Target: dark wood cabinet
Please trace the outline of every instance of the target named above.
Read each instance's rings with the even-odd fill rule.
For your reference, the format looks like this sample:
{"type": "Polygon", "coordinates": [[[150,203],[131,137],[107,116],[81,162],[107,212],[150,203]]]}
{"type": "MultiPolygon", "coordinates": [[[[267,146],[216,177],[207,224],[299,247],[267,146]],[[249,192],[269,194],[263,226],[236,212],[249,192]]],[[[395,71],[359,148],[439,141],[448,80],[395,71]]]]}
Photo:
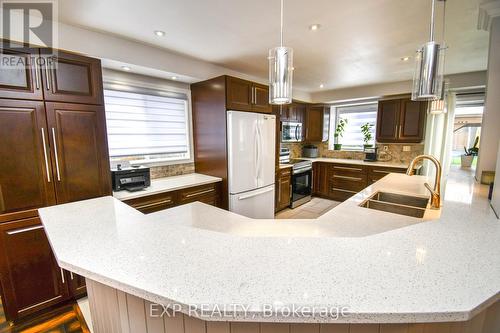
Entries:
{"type": "Polygon", "coordinates": [[[104,110],[104,106],[85,105],[62,103],[46,103],[50,141],[52,145],[53,175],[58,203],[77,201],[111,194],[110,186],[109,168],[104,110]]]}
{"type": "Polygon", "coordinates": [[[291,200],[291,172],[292,172],[291,168],[286,168],[284,169],[279,169],[277,178],[276,201],[276,211],[284,209],[290,206],[291,200]]]}
{"type": "Polygon", "coordinates": [[[313,186],[312,190],[314,195],[322,197],[327,197],[329,193],[329,163],[319,162],[313,162],[313,177],[312,186],[313,186]]]}
{"type": "Polygon", "coordinates": [[[49,139],[43,102],[6,100],[2,99],[0,103],[0,122],[1,126],[0,135],[0,214],[13,213],[19,211],[37,208],[55,204],[56,200],[54,192],[54,180],[51,169],[52,165],[49,147],[49,139]]]}
{"type": "Polygon", "coordinates": [[[406,173],[407,169],[406,168],[388,167],[382,167],[372,166],[368,168],[368,185],[370,185],[381,179],[390,173],[406,173]]]}
{"type": "Polygon", "coordinates": [[[283,105],[281,110],[280,117],[281,121],[285,121],[298,122],[302,123],[305,121],[306,105],[305,103],[295,102],[295,101],[291,104],[287,105],[283,105]]]}
{"type": "Polygon", "coordinates": [[[65,271],[65,281],[68,285],[69,295],[74,298],[78,299],[78,298],[86,296],[87,292],[86,287],[86,282],[84,277],[77,274],[71,272],[65,271]]]}
{"type": "Polygon", "coordinates": [[[428,104],[427,102],[413,101],[409,99],[392,99],[388,100],[383,100],[379,101],[377,120],[376,141],[382,143],[417,143],[422,141],[424,137],[425,119],[428,104]]]}
{"type": "Polygon", "coordinates": [[[1,280],[4,294],[3,303],[8,318],[16,318],[25,316],[65,300],[70,295],[63,279],[63,271],[59,268],[53,255],[42,225],[38,217],[0,224],[0,250],[1,280]]]}
{"type": "Polygon", "coordinates": [[[305,119],[305,142],[321,142],[327,139],[324,134],[325,128],[325,120],[329,118],[329,108],[322,105],[320,106],[308,106],[306,110],[305,119]]]}
{"type": "Polygon", "coordinates": [[[0,50],[0,98],[28,99],[39,100],[43,100],[42,86],[40,69],[37,64],[39,54],[38,49],[24,48],[20,47],[12,48],[2,47],[0,50]]]}
{"type": "Polygon", "coordinates": [[[92,104],[103,105],[103,93],[101,65],[99,60],[79,55],[58,51],[55,55],[43,56],[43,66],[42,77],[44,84],[44,92],[45,100],[57,102],[92,104]]]}
{"type": "Polygon", "coordinates": [[[259,84],[250,81],[228,76],[226,78],[226,109],[231,110],[246,111],[268,113],[272,113],[272,108],[269,102],[269,90],[267,86],[259,84]]]}

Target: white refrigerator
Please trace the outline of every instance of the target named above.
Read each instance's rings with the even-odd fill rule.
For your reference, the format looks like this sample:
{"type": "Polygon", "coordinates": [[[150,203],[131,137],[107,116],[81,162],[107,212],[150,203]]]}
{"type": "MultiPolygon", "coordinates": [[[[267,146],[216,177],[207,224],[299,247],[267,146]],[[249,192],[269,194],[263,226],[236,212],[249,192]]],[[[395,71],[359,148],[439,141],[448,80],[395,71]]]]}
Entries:
{"type": "Polygon", "coordinates": [[[275,150],[276,116],[249,112],[227,111],[228,182],[229,194],[229,210],[242,215],[254,218],[273,218],[275,195],[274,189],[275,175],[275,150]]]}

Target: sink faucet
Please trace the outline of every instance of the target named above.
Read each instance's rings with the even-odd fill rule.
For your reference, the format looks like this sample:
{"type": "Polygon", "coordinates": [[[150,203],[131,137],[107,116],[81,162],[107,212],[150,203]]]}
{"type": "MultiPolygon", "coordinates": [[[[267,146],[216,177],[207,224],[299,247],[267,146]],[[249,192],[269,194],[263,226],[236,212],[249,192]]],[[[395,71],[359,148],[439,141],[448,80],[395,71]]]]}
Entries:
{"type": "Polygon", "coordinates": [[[436,169],[434,189],[433,190],[427,182],[423,185],[430,191],[431,195],[431,209],[439,209],[441,202],[441,179],[442,169],[441,164],[434,156],[430,155],[419,155],[414,158],[411,162],[407,170],[406,174],[410,176],[414,175],[414,168],[416,163],[422,160],[427,159],[431,161],[435,165],[436,169]]]}

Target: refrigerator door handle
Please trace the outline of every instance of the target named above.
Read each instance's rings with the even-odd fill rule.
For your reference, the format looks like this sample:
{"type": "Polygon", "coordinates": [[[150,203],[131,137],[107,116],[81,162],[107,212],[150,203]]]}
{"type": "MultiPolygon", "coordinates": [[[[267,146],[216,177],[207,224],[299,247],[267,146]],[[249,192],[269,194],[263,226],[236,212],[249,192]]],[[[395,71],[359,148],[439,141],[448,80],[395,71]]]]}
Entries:
{"type": "Polygon", "coordinates": [[[238,200],[244,200],[257,196],[273,191],[275,189],[272,187],[267,189],[266,189],[262,191],[257,192],[252,194],[240,196],[239,195],[238,200]]]}

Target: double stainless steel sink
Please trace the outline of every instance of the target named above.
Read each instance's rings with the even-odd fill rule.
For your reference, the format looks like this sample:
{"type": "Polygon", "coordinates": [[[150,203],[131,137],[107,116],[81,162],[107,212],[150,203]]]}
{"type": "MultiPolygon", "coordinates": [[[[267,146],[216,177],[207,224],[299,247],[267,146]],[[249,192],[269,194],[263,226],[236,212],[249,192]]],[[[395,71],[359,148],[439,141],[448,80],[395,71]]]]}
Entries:
{"type": "Polygon", "coordinates": [[[429,198],[412,196],[398,194],[380,191],[378,191],[359,206],[363,207],[407,216],[418,218],[423,218],[424,215],[429,202],[429,198]]]}

